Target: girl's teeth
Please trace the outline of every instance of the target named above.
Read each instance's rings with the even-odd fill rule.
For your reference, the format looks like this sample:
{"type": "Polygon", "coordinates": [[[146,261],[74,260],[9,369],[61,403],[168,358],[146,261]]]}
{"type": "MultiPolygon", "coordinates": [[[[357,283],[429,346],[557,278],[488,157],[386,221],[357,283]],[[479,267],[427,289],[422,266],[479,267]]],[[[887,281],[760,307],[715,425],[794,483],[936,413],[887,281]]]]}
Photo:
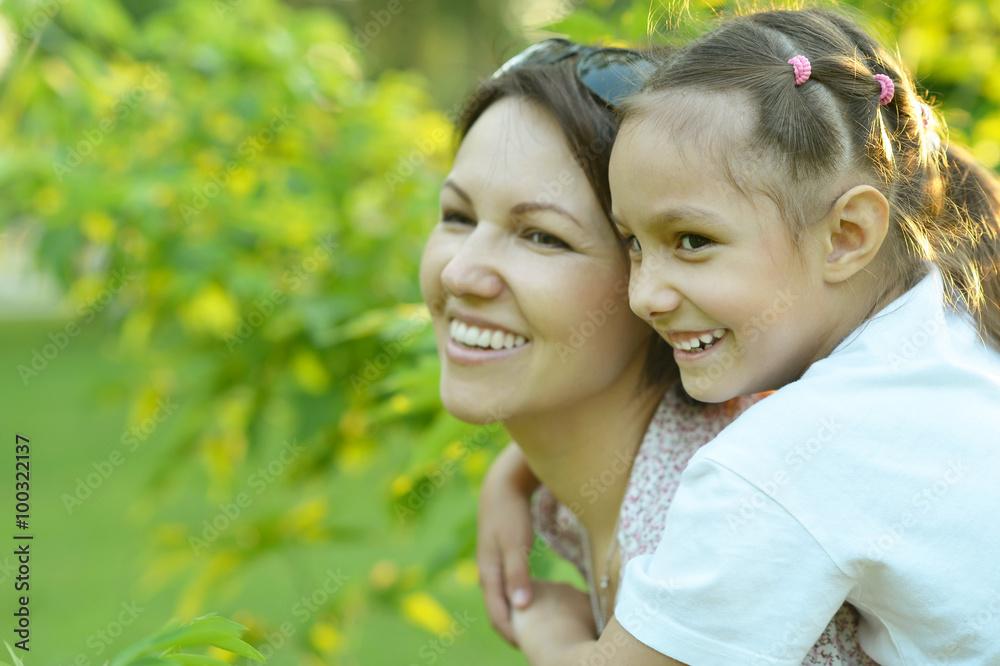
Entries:
{"type": "Polygon", "coordinates": [[[489,344],[492,349],[497,350],[503,348],[504,341],[505,335],[500,331],[496,331],[492,334],[491,339],[489,344]]]}
{"type": "Polygon", "coordinates": [[[688,340],[678,340],[675,346],[680,349],[686,351],[696,350],[701,351],[713,345],[726,334],[726,329],[722,328],[718,328],[709,332],[703,333],[695,337],[688,340]]]}
{"type": "Polygon", "coordinates": [[[468,330],[468,326],[464,323],[453,319],[453,323],[456,324],[454,333],[453,337],[458,340],[464,340],[465,335],[468,330]]]}
{"type": "Polygon", "coordinates": [[[478,328],[479,327],[471,326],[467,329],[465,336],[460,340],[465,344],[471,346],[475,346],[480,336],[480,332],[478,328]]]}
{"type": "Polygon", "coordinates": [[[503,347],[509,349],[514,346],[515,339],[513,334],[507,333],[504,338],[503,347]]]}
{"type": "Polygon", "coordinates": [[[492,337],[490,330],[482,330],[475,344],[481,347],[486,347],[490,346],[490,342],[492,337]]]}
{"type": "Polygon", "coordinates": [[[514,346],[520,346],[526,343],[526,338],[520,335],[516,335],[514,343],[514,346]]]}

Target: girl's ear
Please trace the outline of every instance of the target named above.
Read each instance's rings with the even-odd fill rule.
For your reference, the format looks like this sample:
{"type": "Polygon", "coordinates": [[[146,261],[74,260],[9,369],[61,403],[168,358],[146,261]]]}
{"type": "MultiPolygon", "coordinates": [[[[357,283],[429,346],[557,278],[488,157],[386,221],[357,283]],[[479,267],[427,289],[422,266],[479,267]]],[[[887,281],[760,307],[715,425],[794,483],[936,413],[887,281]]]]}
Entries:
{"type": "Polygon", "coordinates": [[[858,185],[849,190],[838,199],[825,220],[824,238],[826,255],[826,264],[824,268],[824,280],[829,283],[838,283],[848,279],[868,266],[878,253],[887,234],[889,221],[889,205],[884,195],[873,187],[866,185],[858,185]]]}

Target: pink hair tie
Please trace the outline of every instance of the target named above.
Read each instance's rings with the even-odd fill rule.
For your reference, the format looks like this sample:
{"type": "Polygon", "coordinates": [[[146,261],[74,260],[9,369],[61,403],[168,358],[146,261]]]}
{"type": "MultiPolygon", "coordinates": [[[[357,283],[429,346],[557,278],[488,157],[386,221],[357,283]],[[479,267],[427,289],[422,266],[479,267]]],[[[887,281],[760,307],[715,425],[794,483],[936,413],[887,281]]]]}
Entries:
{"type": "Polygon", "coordinates": [[[811,63],[804,55],[797,55],[787,61],[793,68],[795,78],[794,81],[796,86],[801,85],[809,79],[811,74],[811,63]]]}
{"type": "Polygon", "coordinates": [[[894,84],[890,77],[883,74],[875,74],[873,78],[880,83],[881,91],[879,101],[880,105],[884,106],[891,102],[894,96],[894,84]]]}

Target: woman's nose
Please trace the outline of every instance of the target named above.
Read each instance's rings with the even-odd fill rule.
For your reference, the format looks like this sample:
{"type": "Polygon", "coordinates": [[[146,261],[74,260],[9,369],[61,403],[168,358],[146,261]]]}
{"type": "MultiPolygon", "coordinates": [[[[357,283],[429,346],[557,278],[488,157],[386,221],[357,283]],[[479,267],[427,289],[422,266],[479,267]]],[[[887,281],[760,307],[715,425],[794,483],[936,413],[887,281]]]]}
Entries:
{"type": "Polygon", "coordinates": [[[659,262],[650,260],[633,267],[630,278],[629,289],[630,307],[637,316],[651,323],[677,309],[681,303],[682,297],[670,276],[668,267],[659,262]]]}
{"type": "Polygon", "coordinates": [[[468,297],[488,299],[498,296],[503,291],[503,280],[497,268],[499,257],[498,239],[490,235],[481,222],[475,230],[464,239],[455,254],[446,264],[441,275],[442,284],[448,292],[457,297],[468,297]]]}

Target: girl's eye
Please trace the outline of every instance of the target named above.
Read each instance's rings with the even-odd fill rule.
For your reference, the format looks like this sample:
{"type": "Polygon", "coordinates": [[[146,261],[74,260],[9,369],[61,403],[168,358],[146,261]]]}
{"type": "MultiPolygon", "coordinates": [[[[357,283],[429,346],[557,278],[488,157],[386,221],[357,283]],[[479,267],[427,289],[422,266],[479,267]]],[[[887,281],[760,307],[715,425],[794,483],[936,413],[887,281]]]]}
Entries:
{"type": "Polygon", "coordinates": [[[638,254],[642,252],[641,246],[637,238],[633,235],[629,235],[622,238],[622,244],[630,254],[638,254]]]}
{"type": "Polygon", "coordinates": [[[712,244],[712,240],[696,234],[683,234],[680,239],[680,245],[682,249],[689,251],[693,251],[712,244]]]}
{"type": "Polygon", "coordinates": [[[464,214],[453,211],[447,211],[442,214],[441,221],[462,224],[475,224],[474,220],[464,214]]]}
{"type": "Polygon", "coordinates": [[[545,247],[552,248],[570,249],[569,245],[554,235],[538,230],[527,233],[527,238],[532,242],[545,247]]]}

